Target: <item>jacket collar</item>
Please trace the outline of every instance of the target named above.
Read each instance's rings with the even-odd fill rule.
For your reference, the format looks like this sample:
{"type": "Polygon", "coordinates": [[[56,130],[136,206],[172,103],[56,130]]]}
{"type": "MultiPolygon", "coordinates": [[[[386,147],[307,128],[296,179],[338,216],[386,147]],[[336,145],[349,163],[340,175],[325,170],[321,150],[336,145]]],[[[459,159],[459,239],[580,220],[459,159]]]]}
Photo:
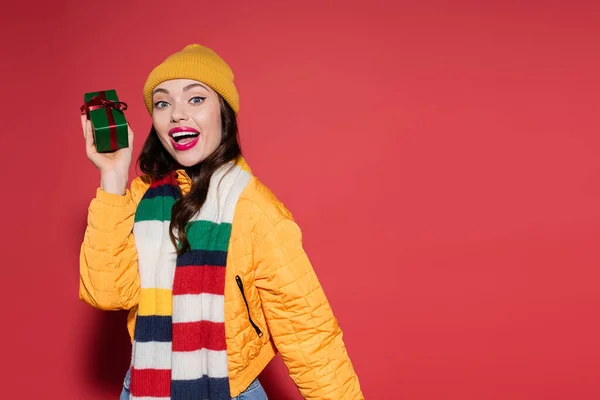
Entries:
{"type": "MultiPolygon", "coordinates": [[[[186,193],[190,191],[192,183],[192,180],[184,169],[176,169],[177,175],[177,180],[183,193],[186,193]]],[[[246,171],[250,174],[252,174],[251,168],[246,161],[244,157],[240,156],[236,162],[239,167],[246,171]]]]}

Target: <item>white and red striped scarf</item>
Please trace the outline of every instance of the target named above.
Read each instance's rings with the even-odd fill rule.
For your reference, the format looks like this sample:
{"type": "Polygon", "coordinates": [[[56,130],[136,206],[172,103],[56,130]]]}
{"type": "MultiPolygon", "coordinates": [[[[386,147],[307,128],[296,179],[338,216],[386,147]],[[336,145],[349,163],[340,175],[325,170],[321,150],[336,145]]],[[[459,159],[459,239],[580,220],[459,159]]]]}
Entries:
{"type": "Polygon", "coordinates": [[[178,257],[169,235],[172,205],[182,196],[175,172],[163,179],[154,181],[139,203],[135,216],[134,235],[139,257],[139,270],[141,282],[141,292],[133,344],[130,392],[133,400],[170,400],[191,399],[230,400],[224,316],[224,291],[226,260],[235,208],[241,193],[250,180],[250,174],[231,162],[213,174],[206,201],[199,213],[188,225],[187,234],[191,249],[178,257]]]}

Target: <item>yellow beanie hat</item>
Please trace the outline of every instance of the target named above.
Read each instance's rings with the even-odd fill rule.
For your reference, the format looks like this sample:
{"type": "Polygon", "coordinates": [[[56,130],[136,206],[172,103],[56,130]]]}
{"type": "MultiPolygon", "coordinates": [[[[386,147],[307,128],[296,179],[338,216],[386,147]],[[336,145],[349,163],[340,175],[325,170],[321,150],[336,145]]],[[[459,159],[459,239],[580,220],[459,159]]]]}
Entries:
{"type": "Polygon", "coordinates": [[[152,94],[157,85],[165,81],[175,79],[192,79],[206,84],[223,97],[226,102],[230,105],[237,115],[239,108],[239,96],[234,83],[234,75],[228,64],[215,52],[210,48],[196,44],[190,44],[180,51],[169,56],[150,73],[144,86],[144,100],[148,111],[152,116],[152,94]]]}

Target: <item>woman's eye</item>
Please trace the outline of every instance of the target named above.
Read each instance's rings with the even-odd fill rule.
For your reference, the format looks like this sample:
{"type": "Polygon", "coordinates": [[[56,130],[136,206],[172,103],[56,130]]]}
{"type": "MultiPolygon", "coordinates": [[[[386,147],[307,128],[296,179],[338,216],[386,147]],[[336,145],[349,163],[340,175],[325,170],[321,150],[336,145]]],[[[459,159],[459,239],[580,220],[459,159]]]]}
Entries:
{"type": "Polygon", "coordinates": [[[154,104],[154,107],[159,109],[164,108],[169,104],[164,101],[159,101],[154,104]]]}
{"type": "Polygon", "coordinates": [[[206,98],[206,97],[195,96],[190,99],[190,102],[193,104],[199,104],[203,102],[206,98]]]}

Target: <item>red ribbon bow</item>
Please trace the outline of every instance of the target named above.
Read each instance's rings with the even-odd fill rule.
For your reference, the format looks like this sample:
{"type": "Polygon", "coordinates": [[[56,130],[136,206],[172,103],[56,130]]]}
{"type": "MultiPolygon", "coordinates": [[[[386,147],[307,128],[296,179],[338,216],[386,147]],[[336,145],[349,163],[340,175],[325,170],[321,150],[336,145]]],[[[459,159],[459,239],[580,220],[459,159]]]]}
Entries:
{"type": "Polygon", "coordinates": [[[103,99],[98,96],[94,96],[80,107],[81,115],[86,114],[89,120],[89,113],[94,110],[102,108],[111,109],[115,109],[119,111],[123,111],[127,109],[127,103],[103,99]]]}
{"type": "Polygon", "coordinates": [[[121,112],[127,109],[127,104],[123,102],[117,101],[107,100],[105,96],[105,92],[102,91],[97,93],[100,93],[90,99],[81,106],[81,115],[87,114],[87,119],[90,119],[90,112],[97,109],[105,109],[107,118],[110,137],[110,150],[117,150],[118,145],[117,140],[117,131],[113,114],[112,113],[112,108],[121,112]]]}

